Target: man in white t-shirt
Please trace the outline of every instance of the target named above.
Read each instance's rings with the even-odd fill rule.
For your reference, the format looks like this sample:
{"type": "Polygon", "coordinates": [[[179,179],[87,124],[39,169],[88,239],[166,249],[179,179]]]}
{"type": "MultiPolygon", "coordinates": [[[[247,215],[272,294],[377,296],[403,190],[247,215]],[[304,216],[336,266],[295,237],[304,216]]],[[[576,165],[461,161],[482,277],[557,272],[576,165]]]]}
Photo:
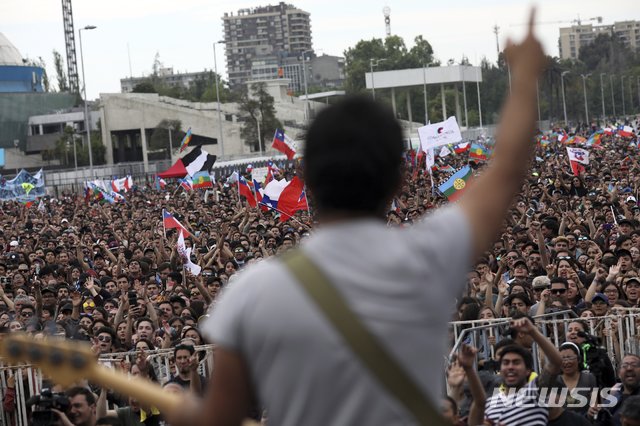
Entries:
{"type": "MultiPolygon", "coordinates": [[[[321,226],[300,248],[329,279],[363,323],[400,364],[437,408],[443,386],[443,372],[448,318],[465,283],[465,276],[474,259],[493,243],[514,195],[520,188],[532,154],[536,114],[536,81],[544,65],[544,53],[531,31],[523,44],[509,48],[513,92],[507,101],[496,140],[497,144],[492,164],[468,188],[455,206],[443,208],[408,228],[387,228],[384,218],[392,199],[402,186],[403,133],[391,110],[365,97],[348,98],[321,111],[308,130],[304,155],[304,178],[321,226]]],[[[192,402],[181,418],[170,419],[171,424],[239,424],[255,401],[267,410],[269,423],[283,425],[415,424],[410,412],[385,390],[351,351],[279,259],[271,259],[246,269],[224,292],[203,326],[203,333],[217,346],[210,390],[204,401],[192,402]]]]}

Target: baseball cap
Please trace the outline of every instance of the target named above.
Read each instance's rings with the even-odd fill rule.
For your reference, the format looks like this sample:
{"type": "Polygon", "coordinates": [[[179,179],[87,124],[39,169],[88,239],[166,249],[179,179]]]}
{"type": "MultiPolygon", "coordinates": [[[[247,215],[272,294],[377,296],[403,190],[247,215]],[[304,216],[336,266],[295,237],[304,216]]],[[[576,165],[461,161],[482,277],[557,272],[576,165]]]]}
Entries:
{"type": "Polygon", "coordinates": [[[637,202],[636,198],[632,195],[631,195],[627,197],[626,202],[637,202]]]}
{"type": "Polygon", "coordinates": [[[609,304],[609,301],[607,296],[602,293],[595,293],[595,294],[591,302],[592,303],[596,302],[597,300],[601,300],[605,302],[607,304],[609,304]]]}

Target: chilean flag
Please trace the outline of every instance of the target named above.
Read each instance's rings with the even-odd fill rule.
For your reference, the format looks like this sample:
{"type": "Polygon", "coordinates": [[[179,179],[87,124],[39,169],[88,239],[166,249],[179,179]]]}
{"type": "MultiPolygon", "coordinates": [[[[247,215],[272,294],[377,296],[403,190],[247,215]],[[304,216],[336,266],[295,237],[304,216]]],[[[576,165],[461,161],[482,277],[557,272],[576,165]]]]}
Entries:
{"type": "Polygon", "coordinates": [[[304,189],[304,184],[302,180],[295,176],[283,190],[278,200],[278,208],[281,214],[280,218],[280,222],[284,222],[290,218],[297,210],[308,210],[308,206],[306,196],[304,189]]]}
{"type": "Polygon", "coordinates": [[[243,176],[238,177],[238,191],[240,195],[246,198],[249,205],[255,208],[257,205],[257,203],[254,192],[249,184],[243,176]]]}
{"type": "Polygon", "coordinates": [[[170,213],[163,209],[163,225],[165,229],[169,229],[176,228],[182,231],[186,236],[193,236],[174,216],[170,213]]]}
{"type": "Polygon", "coordinates": [[[297,148],[297,143],[292,139],[285,135],[284,130],[280,129],[276,129],[272,145],[272,149],[273,148],[283,153],[287,156],[288,160],[292,160],[296,154],[297,148]]]}
{"type": "Polygon", "coordinates": [[[633,132],[633,128],[629,126],[623,125],[622,125],[618,127],[618,131],[617,132],[619,136],[624,137],[632,137],[634,133],[633,132]]]}

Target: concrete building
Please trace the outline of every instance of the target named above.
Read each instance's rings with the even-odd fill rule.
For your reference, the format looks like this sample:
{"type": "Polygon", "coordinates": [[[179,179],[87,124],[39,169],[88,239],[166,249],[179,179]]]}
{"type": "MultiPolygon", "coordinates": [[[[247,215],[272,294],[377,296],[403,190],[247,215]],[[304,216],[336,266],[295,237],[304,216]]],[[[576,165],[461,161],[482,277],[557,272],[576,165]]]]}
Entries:
{"type": "Polygon", "coordinates": [[[230,87],[235,88],[256,77],[262,79],[284,77],[284,71],[279,70],[287,63],[291,65],[291,61],[287,62],[287,58],[299,58],[304,51],[312,50],[310,14],[291,5],[280,2],[279,4],[249,9],[239,9],[236,15],[232,13],[225,13],[222,19],[224,28],[225,53],[230,87]]]}
{"type": "MultiPolygon", "coordinates": [[[[225,103],[220,105],[222,122],[220,124],[216,102],[208,103],[192,102],[159,96],[158,94],[130,93],[126,94],[101,94],[100,99],[99,117],[101,124],[102,140],[106,148],[106,158],[107,164],[135,161],[144,161],[148,156],[149,141],[155,129],[161,121],[167,119],[180,121],[183,129],[191,128],[193,137],[191,145],[202,144],[207,152],[220,156],[222,153],[221,144],[224,144],[224,159],[232,159],[254,154],[241,137],[243,122],[237,103],[225,103]],[[222,140],[220,140],[220,129],[222,129],[222,140]]],[[[302,130],[304,122],[304,101],[291,97],[288,92],[289,79],[264,80],[267,92],[274,97],[274,104],[276,115],[283,123],[288,134],[295,138],[302,130]]],[[[266,135],[263,143],[267,154],[276,154],[270,149],[271,141],[266,135]]],[[[311,108],[322,108],[323,104],[311,101],[311,108]]]]}
{"type": "Polygon", "coordinates": [[[574,25],[570,27],[559,29],[559,55],[561,59],[571,59],[576,60],[579,56],[580,48],[593,42],[599,34],[616,35],[627,46],[631,49],[637,51],[640,46],[640,21],[620,21],[610,25],[594,25],[590,24],[574,25]]]}
{"type": "Polygon", "coordinates": [[[0,32],[0,93],[14,93],[37,92],[43,92],[43,69],[39,67],[26,65],[20,53],[10,41],[0,32]]]}
{"type": "MultiPolygon", "coordinates": [[[[195,84],[197,80],[207,80],[213,71],[209,71],[205,70],[200,72],[184,73],[175,73],[173,67],[161,68],[158,73],[157,79],[163,84],[172,87],[180,86],[186,88],[188,88],[195,84]]],[[[148,81],[153,77],[149,75],[150,76],[138,77],[132,77],[120,79],[121,89],[121,93],[131,93],[136,85],[148,81]]]]}
{"type": "MultiPolygon", "coordinates": [[[[77,138],[81,137],[86,140],[86,134],[84,109],[79,107],[53,114],[36,115],[29,117],[29,125],[25,152],[29,154],[38,153],[53,147],[58,139],[64,134],[64,130],[67,126],[73,128],[77,138]]],[[[91,130],[97,130],[100,116],[98,111],[90,111],[89,113],[91,130]]]]}
{"type": "Polygon", "coordinates": [[[327,89],[342,87],[345,77],[344,67],[345,65],[345,60],[343,57],[333,56],[324,54],[314,57],[309,61],[308,80],[308,86],[318,86],[327,89]]]}

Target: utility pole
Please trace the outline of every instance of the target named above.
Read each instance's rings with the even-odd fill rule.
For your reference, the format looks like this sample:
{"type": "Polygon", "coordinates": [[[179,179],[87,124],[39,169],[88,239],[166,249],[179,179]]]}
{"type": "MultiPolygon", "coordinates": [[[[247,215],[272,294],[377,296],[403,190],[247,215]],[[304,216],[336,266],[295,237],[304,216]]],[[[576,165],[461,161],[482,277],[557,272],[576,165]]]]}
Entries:
{"type": "Polygon", "coordinates": [[[499,31],[500,27],[496,24],[493,28],[493,31],[495,35],[496,41],[497,56],[498,58],[500,53],[499,40],[499,31]]]}

